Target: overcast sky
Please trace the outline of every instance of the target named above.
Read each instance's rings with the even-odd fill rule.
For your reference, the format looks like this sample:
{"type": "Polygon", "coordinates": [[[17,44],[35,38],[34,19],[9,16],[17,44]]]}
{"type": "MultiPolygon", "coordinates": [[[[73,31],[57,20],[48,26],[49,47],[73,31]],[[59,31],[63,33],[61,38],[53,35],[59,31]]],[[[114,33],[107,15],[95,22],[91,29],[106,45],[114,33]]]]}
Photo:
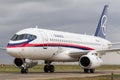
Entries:
{"type": "MultiPolygon", "coordinates": [[[[35,27],[36,25],[40,28],[50,29],[64,31],[70,32],[83,34],[86,33],[90,35],[93,35],[95,31],[96,27],[102,11],[105,4],[109,4],[109,12],[108,17],[109,15],[108,22],[107,35],[107,39],[113,42],[120,42],[120,36],[119,38],[120,30],[120,9],[119,11],[120,5],[120,0],[0,0],[0,46],[5,47],[6,47],[7,44],[12,35],[18,31],[25,28],[35,27]]],[[[104,57],[103,58],[106,64],[107,63],[113,63],[120,64],[120,55],[114,54],[109,54],[104,57]]],[[[5,51],[0,51],[0,63],[11,63],[13,62],[13,58],[8,55],[5,51]]]]}

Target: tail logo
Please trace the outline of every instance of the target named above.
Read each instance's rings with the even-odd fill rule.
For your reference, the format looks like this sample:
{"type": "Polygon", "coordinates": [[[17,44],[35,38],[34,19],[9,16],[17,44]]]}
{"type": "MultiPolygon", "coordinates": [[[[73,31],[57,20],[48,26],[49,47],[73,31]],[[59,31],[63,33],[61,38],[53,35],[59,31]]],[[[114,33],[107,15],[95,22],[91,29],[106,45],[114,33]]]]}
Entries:
{"type": "Polygon", "coordinates": [[[106,34],[106,29],[107,17],[108,16],[104,15],[103,16],[101,20],[101,22],[102,32],[105,37],[106,34]]]}
{"type": "Polygon", "coordinates": [[[107,22],[107,17],[108,9],[108,5],[105,5],[102,13],[99,21],[98,24],[95,34],[95,36],[97,36],[105,39],[106,38],[106,34],[107,22]]]}

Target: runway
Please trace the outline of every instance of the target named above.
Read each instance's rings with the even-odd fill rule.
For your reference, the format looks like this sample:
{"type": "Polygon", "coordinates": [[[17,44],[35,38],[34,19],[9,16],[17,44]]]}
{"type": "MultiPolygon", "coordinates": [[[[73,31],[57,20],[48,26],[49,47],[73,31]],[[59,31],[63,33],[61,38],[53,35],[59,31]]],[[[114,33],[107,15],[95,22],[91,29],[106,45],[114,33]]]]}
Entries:
{"type": "Polygon", "coordinates": [[[85,77],[91,77],[103,75],[108,75],[112,73],[110,72],[113,72],[117,74],[119,73],[120,75],[120,70],[106,70],[104,71],[96,71],[96,72],[91,74],[91,73],[86,74],[88,73],[84,73],[81,71],[74,71],[60,72],[49,73],[39,72],[30,72],[27,74],[22,74],[18,72],[14,72],[4,73],[0,73],[0,80],[43,80],[52,79],[63,78],[78,77],[82,77],[80,78],[85,77]]]}

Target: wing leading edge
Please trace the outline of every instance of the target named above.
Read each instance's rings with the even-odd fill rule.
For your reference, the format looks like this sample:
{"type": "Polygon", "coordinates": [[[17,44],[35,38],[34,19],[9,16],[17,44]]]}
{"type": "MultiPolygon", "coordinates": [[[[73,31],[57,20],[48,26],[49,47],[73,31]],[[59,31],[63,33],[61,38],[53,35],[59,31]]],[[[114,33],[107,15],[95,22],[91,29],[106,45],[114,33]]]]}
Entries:
{"type": "Polygon", "coordinates": [[[81,57],[83,55],[87,55],[89,52],[94,51],[100,54],[101,55],[103,55],[107,53],[113,53],[114,52],[120,54],[120,49],[107,49],[103,50],[89,50],[85,51],[87,50],[83,51],[73,51],[68,54],[72,57],[81,57]]]}

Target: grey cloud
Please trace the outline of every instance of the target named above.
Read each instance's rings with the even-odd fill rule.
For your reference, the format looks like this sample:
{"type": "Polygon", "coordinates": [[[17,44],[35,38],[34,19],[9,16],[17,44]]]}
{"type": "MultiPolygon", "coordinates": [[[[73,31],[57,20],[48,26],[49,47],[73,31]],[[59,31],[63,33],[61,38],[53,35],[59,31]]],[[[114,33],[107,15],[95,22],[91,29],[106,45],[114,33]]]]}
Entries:
{"type": "Polygon", "coordinates": [[[119,36],[119,34],[120,26],[119,28],[120,22],[119,24],[120,18],[119,19],[120,14],[119,9],[118,11],[120,1],[118,0],[113,0],[115,1],[109,0],[94,0],[90,1],[86,0],[0,0],[0,40],[1,46],[6,46],[8,41],[14,33],[15,33],[20,30],[25,28],[34,27],[37,25],[41,28],[44,28],[58,30],[71,32],[80,33],[94,34],[94,32],[95,30],[100,16],[104,5],[106,4],[110,4],[109,11],[109,17],[108,22],[109,20],[108,29],[108,39],[112,41],[120,41],[120,38],[115,36],[119,36]]]}

